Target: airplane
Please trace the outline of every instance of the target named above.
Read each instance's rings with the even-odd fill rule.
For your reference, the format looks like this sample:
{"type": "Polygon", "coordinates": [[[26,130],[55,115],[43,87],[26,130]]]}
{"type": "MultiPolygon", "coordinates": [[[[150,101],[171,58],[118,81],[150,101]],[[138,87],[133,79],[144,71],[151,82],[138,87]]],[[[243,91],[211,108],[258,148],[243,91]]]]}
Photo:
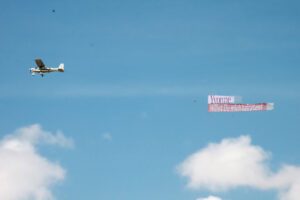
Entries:
{"type": "Polygon", "coordinates": [[[32,76],[33,76],[37,73],[39,73],[43,78],[44,74],[44,73],[57,72],[55,71],[60,72],[64,72],[64,65],[65,64],[61,63],[58,68],[53,68],[45,66],[45,65],[41,59],[35,59],[35,61],[37,66],[36,68],[32,68],[28,69],[32,72],[32,76]]]}

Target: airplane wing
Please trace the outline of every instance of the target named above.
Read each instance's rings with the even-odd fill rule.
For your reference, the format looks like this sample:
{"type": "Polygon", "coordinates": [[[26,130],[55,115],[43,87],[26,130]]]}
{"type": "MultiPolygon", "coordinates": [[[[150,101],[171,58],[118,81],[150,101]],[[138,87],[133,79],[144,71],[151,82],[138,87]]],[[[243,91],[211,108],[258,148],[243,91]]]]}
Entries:
{"type": "Polygon", "coordinates": [[[36,65],[41,69],[45,68],[45,65],[41,59],[35,59],[36,65]]]}

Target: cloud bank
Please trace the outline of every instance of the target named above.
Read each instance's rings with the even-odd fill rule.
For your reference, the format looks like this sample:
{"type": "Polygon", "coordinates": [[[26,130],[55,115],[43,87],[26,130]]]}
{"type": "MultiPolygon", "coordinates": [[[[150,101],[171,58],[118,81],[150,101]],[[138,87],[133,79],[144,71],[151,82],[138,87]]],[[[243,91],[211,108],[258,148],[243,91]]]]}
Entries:
{"type": "Polygon", "coordinates": [[[5,136],[0,142],[0,199],[11,200],[26,200],[30,199],[39,200],[53,200],[54,198],[49,187],[64,179],[66,172],[58,163],[54,163],[39,155],[36,149],[36,144],[45,144],[58,145],[64,147],[73,147],[73,141],[67,138],[60,132],[54,135],[41,129],[39,124],[34,125],[18,129],[15,133],[5,136]]]}
{"type": "Polygon", "coordinates": [[[284,200],[300,200],[300,167],[296,166],[286,165],[282,166],[277,172],[273,172],[269,167],[267,162],[270,158],[271,154],[265,151],[260,147],[251,144],[251,138],[248,136],[242,136],[238,138],[223,139],[220,143],[212,143],[203,149],[191,155],[182,163],[177,168],[180,175],[188,178],[188,187],[195,189],[204,188],[214,192],[219,191],[224,191],[242,186],[247,186],[263,190],[276,189],[279,194],[279,199],[284,200]]]}
{"type": "Polygon", "coordinates": [[[206,198],[199,198],[195,200],[221,200],[221,198],[213,196],[210,196],[206,198]]]}

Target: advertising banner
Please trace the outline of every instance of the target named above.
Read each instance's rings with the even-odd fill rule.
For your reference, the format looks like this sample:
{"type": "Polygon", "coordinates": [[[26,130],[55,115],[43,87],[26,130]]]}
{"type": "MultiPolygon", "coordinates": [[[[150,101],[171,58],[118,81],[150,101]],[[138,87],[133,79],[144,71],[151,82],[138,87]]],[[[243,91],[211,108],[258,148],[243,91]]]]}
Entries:
{"type": "Polygon", "coordinates": [[[208,104],[208,112],[236,112],[253,111],[262,111],[273,110],[274,108],[274,103],[259,103],[257,104],[208,104]]]}
{"type": "Polygon", "coordinates": [[[239,96],[229,96],[213,95],[208,95],[208,104],[234,104],[241,103],[241,99],[243,99],[239,96]]]}

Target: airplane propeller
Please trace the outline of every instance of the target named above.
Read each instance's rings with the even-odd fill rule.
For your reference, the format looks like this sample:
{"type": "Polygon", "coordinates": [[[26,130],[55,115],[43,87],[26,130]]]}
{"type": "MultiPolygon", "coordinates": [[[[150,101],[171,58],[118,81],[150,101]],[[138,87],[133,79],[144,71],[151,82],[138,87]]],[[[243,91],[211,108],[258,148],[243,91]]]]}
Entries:
{"type": "Polygon", "coordinates": [[[31,71],[31,67],[29,70],[29,72],[33,77],[36,73],[31,71]]]}

